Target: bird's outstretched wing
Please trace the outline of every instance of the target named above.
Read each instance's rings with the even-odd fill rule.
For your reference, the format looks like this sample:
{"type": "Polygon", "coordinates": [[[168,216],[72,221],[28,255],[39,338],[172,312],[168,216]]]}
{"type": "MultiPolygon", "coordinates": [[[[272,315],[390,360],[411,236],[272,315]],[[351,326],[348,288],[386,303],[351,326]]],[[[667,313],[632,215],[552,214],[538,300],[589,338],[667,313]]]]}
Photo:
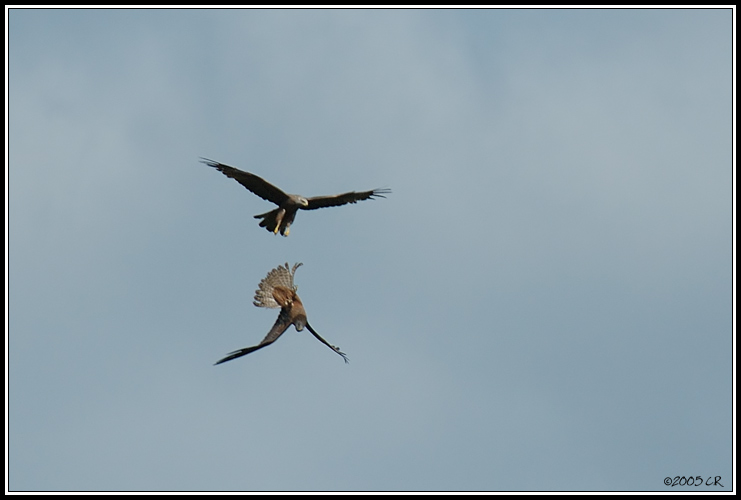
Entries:
{"type": "Polygon", "coordinates": [[[290,308],[283,308],[277,320],[267,335],[258,345],[237,350],[230,353],[225,357],[215,363],[217,365],[240,357],[272,344],[274,342],[285,332],[292,323],[292,319],[290,313],[290,308]]]}
{"type": "Polygon", "coordinates": [[[258,196],[279,206],[283,204],[289,197],[285,192],[256,175],[212,160],[201,157],[201,162],[218,170],[228,177],[234,179],[246,188],[258,196]]]}
{"type": "Polygon", "coordinates": [[[312,334],[315,337],[321,342],[338,354],[343,357],[345,363],[349,363],[348,359],[345,353],[341,352],[339,348],[330,344],[317,333],[307,322],[305,326],[312,334]]]}
{"type": "Polygon", "coordinates": [[[389,194],[392,190],[385,188],[381,188],[363,192],[351,192],[329,196],[320,196],[307,198],[308,202],[308,207],[299,207],[306,210],[310,210],[329,207],[339,206],[350,203],[354,203],[368,199],[373,199],[377,197],[385,198],[384,194],[389,194]]]}
{"type": "Polygon", "coordinates": [[[270,308],[284,307],[287,304],[276,302],[274,292],[276,288],[282,288],[290,290],[295,290],[293,279],[296,270],[303,263],[296,263],[291,270],[287,262],[285,265],[280,265],[268,272],[265,278],[263,278],[259,284],[259,288],[255,291],[254,302],[254,306],[270,308]]]}

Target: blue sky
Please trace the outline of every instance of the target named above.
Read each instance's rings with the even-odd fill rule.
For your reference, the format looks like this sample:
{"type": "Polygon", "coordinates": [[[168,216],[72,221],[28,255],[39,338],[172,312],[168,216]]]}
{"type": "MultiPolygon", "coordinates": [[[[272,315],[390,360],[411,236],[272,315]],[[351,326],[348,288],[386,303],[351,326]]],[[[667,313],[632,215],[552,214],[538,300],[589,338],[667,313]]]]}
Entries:
{"type": "Polygon", "coordinates": [[[688,490],[663,486],[666,476],[722,476],[720,492],[732,489],[732,306],[732,10],[13,10],[9,13],[8,473],[10,490],[384,490],[688,490]],[[389,186],[389,198],[299,214],[287,239],[267,233],[253,217],[273,206],[197,160],[201,155],[258,174],[287,191],[309,196],[389,186]],[[268,270],[285,262],[304,262],[295,278],[312,327],[350,356],[349,366],[306,332],[291,330],[269,347],[221,366],[212,364],[230,351],[260,342],[278,313],[252,306],[253,292],[268,270]]]}

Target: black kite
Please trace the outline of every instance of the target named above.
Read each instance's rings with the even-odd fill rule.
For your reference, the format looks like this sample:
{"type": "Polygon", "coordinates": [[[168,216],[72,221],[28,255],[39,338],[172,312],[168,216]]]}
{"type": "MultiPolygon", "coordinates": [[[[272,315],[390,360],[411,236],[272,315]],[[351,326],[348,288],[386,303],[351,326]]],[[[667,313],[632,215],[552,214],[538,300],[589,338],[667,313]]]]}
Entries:
{"type": "Polygon", "coordinates": [[[343,205],[377,197],[385,198],[385,194],[390,193],[390,189],[378,189],[362,192],[353,191],[341,194],[328,196],[319,196],[306,198],[300,195],[288,194],[256,175],[203,157],[201,162],[215,168],[227,176],[234,179],[255,194],[264,199],[278,205],[279,208],[253,217],[263,220],[258,224],[277,235],[278,231],[284,236],[289,236],[289,229],[295,218],[298,209],[309,210],[343,205]]]}

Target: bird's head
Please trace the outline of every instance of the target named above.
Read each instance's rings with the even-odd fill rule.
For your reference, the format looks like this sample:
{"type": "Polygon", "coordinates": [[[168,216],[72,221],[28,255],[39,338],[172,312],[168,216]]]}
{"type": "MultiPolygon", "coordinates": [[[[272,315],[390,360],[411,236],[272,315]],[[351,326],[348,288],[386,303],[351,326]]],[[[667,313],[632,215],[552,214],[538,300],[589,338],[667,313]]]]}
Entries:
{"type": "Polygon", "coordinates": [[[309,206],[309,202],[306,198],[301,196],[297,196],[297,201],[300,205],[304,207],[308,207],[309,206]]]}

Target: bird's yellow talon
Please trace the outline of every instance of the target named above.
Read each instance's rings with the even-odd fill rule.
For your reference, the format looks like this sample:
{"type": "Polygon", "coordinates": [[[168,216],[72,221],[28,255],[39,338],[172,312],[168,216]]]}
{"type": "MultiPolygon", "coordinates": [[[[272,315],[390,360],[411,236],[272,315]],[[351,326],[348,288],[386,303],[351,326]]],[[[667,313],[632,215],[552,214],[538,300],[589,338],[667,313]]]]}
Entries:
{"type": "Polygon", "coordinates": [[[286,228],[284,234],[284,236],[288,237],[287,236],[289,235],[290,229],[288,228],[286,228]]]}
{"type": "Polygon", "coordinates": [[[273,232],[277,235],[278,231],[279,231],[279,227],[277,226],[276,226],[273,232]]]}

